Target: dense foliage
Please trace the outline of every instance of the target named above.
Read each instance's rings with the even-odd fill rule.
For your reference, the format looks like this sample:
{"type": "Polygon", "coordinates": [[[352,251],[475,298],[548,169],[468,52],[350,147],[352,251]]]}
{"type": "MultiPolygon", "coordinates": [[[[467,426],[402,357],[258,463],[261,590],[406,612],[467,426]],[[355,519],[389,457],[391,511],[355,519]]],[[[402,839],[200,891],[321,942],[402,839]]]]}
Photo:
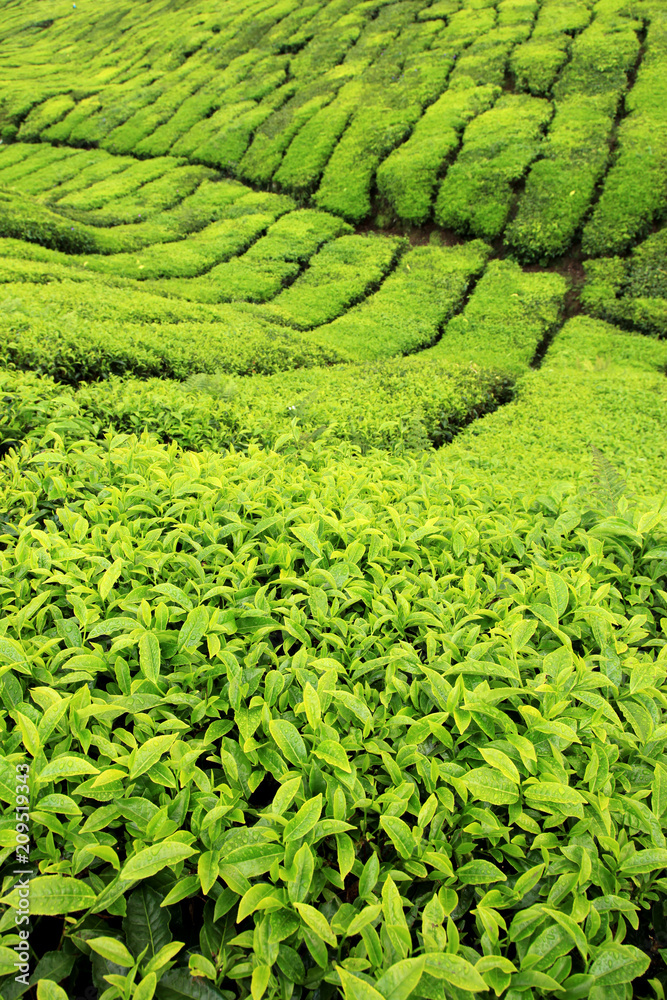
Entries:
{"type": "Polygon", "coordinates": [[[149,0],[109,5],[17,0],[3,8],[0,46],[0,1000],[337,1000],[664,1000],[667,983],[667,228],[667,17],[662,0],[366,0],[149,0]]]}

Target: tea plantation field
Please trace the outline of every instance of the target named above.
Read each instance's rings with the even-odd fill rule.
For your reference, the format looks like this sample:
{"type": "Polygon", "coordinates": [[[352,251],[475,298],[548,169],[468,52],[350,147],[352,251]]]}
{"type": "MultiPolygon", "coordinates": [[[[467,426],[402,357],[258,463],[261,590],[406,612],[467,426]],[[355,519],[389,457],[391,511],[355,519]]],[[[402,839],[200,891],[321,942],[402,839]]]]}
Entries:
{"type": "Polygon", "coordinates": [[[665,1000],[667,984],[667,8],[665,0],[276,0],[5,0],[0,30],[0,1000],[665,1000]]]}

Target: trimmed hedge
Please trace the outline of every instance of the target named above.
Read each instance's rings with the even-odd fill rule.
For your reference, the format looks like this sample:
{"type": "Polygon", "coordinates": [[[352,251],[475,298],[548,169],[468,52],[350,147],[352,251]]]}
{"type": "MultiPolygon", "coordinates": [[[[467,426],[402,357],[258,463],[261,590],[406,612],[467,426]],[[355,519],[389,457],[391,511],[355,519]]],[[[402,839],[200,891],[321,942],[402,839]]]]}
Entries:
{"type": "Polygon", "coordinates": [[[560,70],[570,56],[573,35],[582,31],[590,21],[596,0],[543,0],[530,39],[515,48],[511,55],[509,64],[519,89],[528,91],[536,96],[547,96],[560,70]]]}
{"type": "Polygon", "coordinates": [[[307,269],[290,287],[282,291],[262,312],[267,318],[301,329],[309,329],[331,321],[375,291],[407,245],[407,241],[379,236],[346,235],[326,244],[309,262],[307,269]]]}
{"type": "Polygon", "coordinates": [[[17,154],[12,155],[13,146],[5,147],[0,153],[0,183],[6,186],[12,186],[20,183],[23,178],[29,178],[34,172],[62,161],[68,161],[74,154],[71,149],[54,147],[47,144],[18,144],[17,154]]]}
{"type": "Polygon", "coordinates": [[[143,183],[131,193],[116,197],[111,197],[101,206],[93,211],[72,210],[73,200],[64,200],[57,207],[80,220],[98,226],[115,226],[139,222],[151,218],[160,212],[167,212],[175,208],[196,191],[200,184],[206,179],[214,179],[217,175],[208,168],[200,166],[184,166],[166,170],[162,175],[143,183]]]}
{"type": "Polygon", "coordinates": [[[667,127],[664,110],[667,100],[667,75],[664,68],[667,55],[667,12],[658,2],[649,5],[650,17],[644,53],[635,84],[626,99],[627,115],[620,124],[618,134],[618,150],[613,164],[605,180],[603,191],[590,220],[584,230],[582,244],[585,253],[592,255],[615,254],[625,251],[638,239],[648,234],[652,222],[663,217],[667,208],[667,127]]]}
{"type": "MultiPolygon", "coordinates": [[[[186,98],[168,120],[136,144],[135,151],[139,156],[161,156],[173,151],[174,145],[200,121],[205,119],[220,106],[221,97],[217,84],[212,82],[208,86],[204,85],[192,95],[186,98]]],[[[148,108],[145,113],[150,113],[152,108],[148,108]]]]}
{"type": "Polygon", "coordinates": [[[275,182],[284,190],[303,198],[313,192],[340,136],[342,135],[354,111],[361,90],[360,83],[350,82],[342,87],[337,96],[331,103],[315,113],[301,129],[292,141],[274,177],[275,182]]]}
{"type": "Polygon", "coordinates": [[[509,215],[513,194],[512,184],[519,179],[540,150],[543,130],[552,115],[552,108],[546,100],[523,95],[505,95],[499,99],[495,106],[474,119],[464,132],[462,149],[456,161],[449,169],[440,187],[435,207],[435,218],[439,225],[452,228],[461,233],[495,239],[503,230],[509,215]]]}
{"type": "Polygon", "coordinates": [[[466,124],[477,115],[489,109],[500,93],[500,89],[489,85],[465,89],[447,90],[425,113],[417,123],[409,139],[392,152],[381,164],[377,172],[377,185],[379,194],[398,217],[414,224],[423,224],[431,213],[431,204],[438,177],[449,156],[458,148],[461,134],[466,124]]]}
{"type": "Polygon", "coordinates": [[[357,222],[369,215],[371,208],[370,193],[376,170],[382,159],[405,138],[420,116],[422,108],[417,104],[399,108],[375,106],[363,107],[358,111],[349,127],[335,149],[327,165],[314,200],[322,208],[339,214],[349,221],[357,222]]]}
{"type": "Polygon", "coordinates": [[[45,201],[57,209],[59,200],[71,194],[78,192],[102,181],[117,173],[126,170],[133,162],[130,157],[118,157],[112,156],[105,151],[99,150],[87,150],[85,154],[88,160],[83,160],[78,173],[69,180],[55,185],[52,189],[45,193],[45,201]]]}
{"type": "MultiPolygon", "coordinates": [[[[97,226],[80,221],[86,214],[59,204],[47,207],[37,200],[22,196],[12,189],[0,190],[0,236],[15,237],[72,253],[120,254],[185,237],[206,228],[214,222],[226,219],[239,219],[256,214],[271,215],[273,219],[294,207],[294,202],[289,197],[272,193],[254,192],[237,182],[204,180],[193,193],[184,197],[170,209],[146,213],[149,217],[144,221],[114,226],[97,226]]],[[[168,191],[160,187],[153,192],[155,209],[168,191]]],[[[192,181],[192,172],[200,168],[184,168],[183,178],[192,181]]],[[[204,233],[201,238],[205,243],[206,237],[204,233]]],[[[101,218],[107,222],[114,220],[101,218]]]]}
{"type": "Polygon", "coordinates": [[[327,81],[300,90],[279,110],[270,115],[256,131],[250,145],[239,164],[238,176],[249,182],[258,185],[266,185],[278,168],[285,152],[294,137],[313,116],[334,98],[336,90],[327,81]]]}
{"type": "Polygon", "coordinates": [[[555,330],[559,321],[567,288],[565,280],[557,274],[523,272],[517,264],[508,260],[492,260],[474,289],[463,311],[449,321],[438,344],[431,350],[434,356],[452,363],[478,365],[515,376],[527,368],[544,342],[555,330]]]}
{"type": "MultiPolygon", "coordinates": [[[[545,511],[557,515],[563,493],[577,487],[589,500],[594,492],[609,519],[599,535],[610,545],[613,531],[623,529],[618,517],[629,517],[636,498],[654,494],[657,506],[664,493],[664,470],[667,459],[667,437],[664,432],[667,344],[585,316],[571,318],[556,336],[540,368],[518,379],[513,402],[468,427],[442,455],[448,469],[471,470],[496,486],[505,482],[542,494],[545,511]],[[603,455],[593,462],[590,447],[597,448],[603,455]]],[[[573,531],[572,523],[562,518],[556,530],[573,531]]],[[[614,558],[615,566],[622,562],[621,548],[614,558]]]]}
{"type": "Polygon", "coordinates": [[[136,292],[128,297],[127,290],[97,287],[95,297],[89,296],[87,286],[64,281],[54,286],[33,285],[28,292],[26,285],[4,285],[1,322],[0,366],[34,371],[71,384],[107,378],[113,374],[183,379],[196,372],[223,372],[235,374],[270,373],[296,367],[330,364],[343,359],[340,353],[332,347],[318,345],[232,306],[206,307],[136,292]]]}
{"type": "MultiPolygon", "coordinates": [[[[228,223],[230,240],[236,240],[238,248],[224,255],[225,263],[218,263],[204,275],[191,281],[165,281],[154,285],[155,289],[167,294],[204,302],[223,302],[239,300],[263,301],[276,295],[284,282],[297,275],[303,263],[317,251],[322,244],[349,230],[349,226],[339,218],[317,210],[304,209],[284,214],[270,226],[266,220],[260,227],[259,220],[268,218],[260,215],[232,220],[228,223]],[[242,256],[233,257],[242,247],[238,241],[245,229],[250,233],[250,225],[255,236],[267,228],[266,234],[257,238],[242,256]]],[[[220,260],[223,248],[214,237],[210,246],[220,260]]],[[[187,241],[186,249],[205,234],[206,230],[187,241]]],[[[175,262],[179,264],[178,247],[174,246],[175,262]]],[[[155,252],[156,260],[160,260],[161,247],[155,252]]],[[[246,238],[245,245],[252,241],[246,238]]]]}
{"type": "Polygon", "coordinates": [[[663,229],[650,237],[636,248],[627,260],[616,257],[589,260],[585,262],[586,280],[581,297],[584,308],[594,316],[663,337],[667,336],[667,283],[665,263],[667,256],[667,230],[663,229]]]}
{"type": "Polygon", "coordinates": [[[152,155],[153,144],[151,138],[161,125],[171,120],[192,94],[211,81],[212,75],[210,67],[206,66],[197,68],[186,64],[182,73],[176,72],[168,88],[161,93],[155,101],[137,110],[132,116],[112,130],[105,139],[103,144],[105,149],[114,154],[135,154],[142,151],[145,155],[150,150],[138,149],[142,142],[149,146],[152,155]]]}
{"type": "Polygon", "coordinates": [[[22,141],[35,141],[45,129],[59,121],[74,108],[75,102],[69,94],[58,94],[33,107],[21,124],[18,131],[17,138],[22,141]]]}
{"type": "Polygon", "coordinates": [[[178,161],[170,157],[163,157],[143,161],[129,160],[127,168],[118,173],[106,177],[82,189],[76,190],[59,199],[58,209],[75,209],[79,212],[90,213],[101,209],[100,216],[93,215],[90,220],[94,225],[100,217],[99,224],[114,225],[113,219],[105,222],[105,214],[108,210],[107,206],[115,200],[133,194],[144,185],[159,178],[177,167],[178,161]]]}
{"type": "Polygon", "coordinates": [[[431,345],[437,338],[442,326],[458,308],[472,279],[482,272],[491,249],[479,240],[465,245],[443,248],[437,246],[417,247],[402,256],[397,267],[374,294],[344,315],[308,334],[313,341],[344,352],[353,359],[372,360],[418,351],[431,345]]]}
{"type": "MultiPolygon", "coordinates": [[[[89,269],[104,273],[143,280],[161,278],[193,277],[206,272],[210,272],[212,268],[242,252],[265,232],[275,219],[275,214],[258,212],[241,217],[221,220],[212,224],[185,239],[161,243],[130,253],[87,256],[86,263],[89,269]]],[[[169,284],[157,286],[167,291],[169,284]]]]}
{"type": "Polygon", "coordinates": [[[638,22],[623,16],[628,13],[622,3],[605,3],[596,5],[594,21],[574,40],[572,58],[554,87],[556,113],[543,146],[543,157],[531,168],[515,219],[507,229],[507,241],[527,260],[553,257],[564,253],[571,244],[580,228],[610,157],[609,147],[616,113],[631,70],[639,54],[638,22]]]}
{"type": "Polygon", "coordinates": [[[360,449],[381,448],[397,453],[437,446],[451,439],[464,424],[504,402],[512,390],[509,380],[493,373],[452,366],[440,361],[411,358],[329,368],[311,368],[241,379],[216,376],[192,376],[186,385],[157,379],[141,380],[114,378],[73,390],[33,373],[0,372],[0,390],[6,403],[0,422],[0,448],[33,437],[39,441],[47,428],[73,441],[82,437],[101,438],[104,432],[154,434],[163,442],[175,441],[185,449],[241,450],[255,444],[268,448],[294,449],[314,435],[331,445],[344,441],[360,449]]]}
{"type": "Polygon", "coordinates": [[[506,239],[524,261],[534,261],[556,257],[566,252],[578,232],[593,197],[597,183],[603,175],[609,159],[609,143],[614,123],[608,100],[578,95],[558,103],[554,119],[543,146],[543,157],[530,168],[524,191],[519,199],[517,214],[506,230],[506,239]]]}

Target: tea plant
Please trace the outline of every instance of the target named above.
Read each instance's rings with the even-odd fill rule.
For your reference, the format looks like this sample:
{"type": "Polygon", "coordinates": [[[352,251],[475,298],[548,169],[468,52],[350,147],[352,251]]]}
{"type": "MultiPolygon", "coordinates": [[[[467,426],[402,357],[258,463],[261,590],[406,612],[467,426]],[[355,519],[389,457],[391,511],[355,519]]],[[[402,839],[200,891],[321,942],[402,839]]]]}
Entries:
{"type": "Polygon", "coordinates": [[[31,5],[20,0],[3,8],[0,44],[0,796],[0,989],[1,1000],[505,1000],[664,1000],[667,983],[667,599],[665,173],[665,12],[659,0],[261,0],[31,5]]]}

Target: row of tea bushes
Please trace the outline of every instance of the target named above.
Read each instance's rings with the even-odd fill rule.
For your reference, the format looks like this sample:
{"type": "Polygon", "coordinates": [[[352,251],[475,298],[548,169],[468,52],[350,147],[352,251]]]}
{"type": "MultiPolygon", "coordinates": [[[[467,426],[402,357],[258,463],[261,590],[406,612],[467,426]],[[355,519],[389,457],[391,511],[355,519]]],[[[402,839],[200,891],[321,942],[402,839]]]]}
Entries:
{"type": "MultiPolygon", "coordinates": [[[[113,152],[134,152],[134,144],[149,139],[149,129],[159,127],[186,102],[191,91],[218,79],[216,97],[249,76],[265,76],[266,58],[276,58],[303,20],[317,20],[317,3],[302,11],[293,2],[286,11],[284,2],[271,3],[227,4],[223,12],[215,4],[179,18],[177,26],[160,4],[145,10],[141,19],[132,7],[121,7],[111,19],[94,18],[84,9],[58,10],[50,22],[36,25],[23,23],[21,11],[8,19],[14,25],[3,40],[8,55],[15,44],[14,67],[0,95],[9,129],[31,139],[38,138],[84,146],[101,145],[113,152]],[[22,63],[26,41],[38,58],[33,66],[33,90],[24,87],[22,63]],[[123,45],[118,48],[118,32],[123,33],[123,45]],[[59,53],[68,53],[61,62],[59,53]]],[[[192,124],[208,112],[203,111],[192,124]]]]}
{"type": "Polygon", "coordinates": [[[227,250],[239,249],[238,242],[251,236],[240,223],[246,221],[265,227],[269,221],[260,215],[211,225],[211,249],[207,258],[206,229],[188,240],[149,249],[136,258],[121,260],[122,255],[86,259],[101,274],[82,266],[70,268],[68,256],[11,240],[3,241],[7,254],[0,268],[4,298],[1,325],[5,332],[0,354],[5,364],[47,373],[69,382],[102,378],[112,373],[183,378],[196,371],[265,372],[344,360],[372,360],[422,350],[439,341],[436,352],[450,363],[474,363],[502,371],[522,371],[556,325],[567,286],[560,276],[525,272],[512,261],[488,261],[491,249],[481,241],[448,247],[434,245],[409,248],[407,241],[376,236],[336,235],[350,227],[336,217],[311,209],[285,214],[247,252],[215,267],[202,277],[134,282],[121,275],[138,267],[147,278],[165,272],[173,258],[172,273],[190,274],[227,250]],[[485,271],[461,315],[455,317],[473,283],[485,271]],[[273,347],[270,340],[283,330],[273,347]],[[219,304],[234,298],[236,305],[219,304]]]}
{"type": "MultiPolygon", "coordinates": [[[[254,192],[234,182],[230,188],[223,184],[205,182],[192,196],[174,209],[157,215],[147,221],[105,228],[92,225],[45,206],[36,200],[20,194],[12,188],[0,189],[0,238],[20,239],[68,254],[98,254],[121,255],[135,252],[151,246],[183,239],[224,219],[237,220],[257,214],[270,215],[267,224],[294,207],[294,202],[285,196],[272,193],[254,192]]],[[[129,276],[137,277],[136,269],[130,266],[129,276]]],[[[204,233],[200,239],[207,240],[204,233]]]]}
{"type": "Polygon", "coordinates": [[[601,197],[584,231],[582,245],[586,254],[595,255],[624,252],[638,239],[647,234],[653,221],[664,216],[667,205],[665,190],[665,177],[667,169],[667,131],[664,110],[667,99],[667,81],[664,69],[667,56],[667,13],[661,3],[651,2],[644,8],[650,17],[642,61],[638,71],[635,85],[627,96],[625,107],[627,115],[619,125],[617,154],[605,182],[601,197]]]}
{"type": "Polygon", "coordinates": [[[453,88],[482,85],[503,86],[510,56],[514,49],[530,36],[534,27],[534,21],[538,8],[538,0],[501,0],[497,5],[497,16],[493,27],[473,40],[471,44],[458,56],[448,84],[453,88]]]}
{"type": "MultiPolygon", "coordinates": [[[[396,238],[356,235],[346,235],[328,243],[310,260],[307,268],[292,285],[282,291],[261,314],[299,329],[306,329],[319,326],[331,321],[378,290],[384,279],[407,249],[408,241],[396,238]]],[[[445,271],[442,280],[449,278],[449,274],[445,271]]]]}
{"type": "Polygon", "coordinates": [[[435,206],[435,220],[439,225],[451,228],[460,233],[493,239],[501,234],[508,219],[514,194],[513,184],[519,180],[540,149],[543,131],[552,116],[552,108],[549,102],[532,96],[507,94],[501,97],[492,108],[473,120],[464,132],[462,148],[440,187],[435,206]]]}
{"type": "Polygon", "coordinates": [[[546,346],[560,322],[567,285],[561,275],[546,273],[527,273],[510,260],[493,260],[489,264],[462,312],[452,318],[444,329],[442,337],[432,352],[434,356],[450,361],[493,369],[516,376],[526,369],[546,346]]]}
{"type": "Polygon", "coordinates": [[[667,230],[663,229],[657,232],[635,248],[629,258],[616,257],[593,259],[585,262],[586,282],[582,291],[582,304],[593,315],[664,337],[667,332],[667,284],[665,266],[667,251],[667,230]]]}
{"type": "Polygon", "coordinates": [[[318,345],[282,327],[263,320],[257,313],[230,305],[209,306],[137,291],[126,286],[63,280],[49,285],[20,283],[3,285],[0,351],[0,365],[49,374],[68,383],[102,379],[114,374],[184,379],[194,372],[265,373],[297,367],[328,364],[345,359],[339,351],[327,345],[318,345]]]}
{"type": "Polygon", "coordinates": [[[430,216],[433,195],[441,168],[458,148],[464,127],[475,116],[489,109],[500,93],[499,88],[488,85],[446,91],[425,113],[417,123],[410,137],[382,162],[377,172],[377,185],[379,194],[399,218],[413,224],[423,224],[430,216]]]}
{"type": "Polygon", "coordinates": [[[332,350],[342,351],[355,360],[372,360],[420,351],[436,341],[445,322],[458,310],[471,283],[483,271],[491,249],[481,241],[474,241],[465,245],[446,247],[434,245],[416,247],[401,257],[396,267],[374,294],[345,314],[306,335],[314,342],[332,350]]]}
{"type": "MultiPolygon", "coordinates": [[[[362,85],[358,91],[357,104],[347,128],[335,148],[324,170],[315,198],[316,204],[356,222],[367,216],[371,208],[370,193],[378,165],[406,136],[421,116],[424,105],[436,99],[444,88],[452,61],[430,50],[442,27],[434,22],[408,24],[416,12],[407,4],[386,6],[372,23],[373,36],[369,37],[370,58],[361,51],[362,85]]],[[[363,36],[347,58],[352,66],[355,53],[362,43],[363,36]]]]}
{"type": "Polygon", "coordinates": [[[555,497],[562,488],[587,485],[603,495],[610,514],[615,514],[624,494],[630,507],[640,495],[664,496],[664,470],[667,459],[667,440],[664,429],[667,394],[667,343],[583,315],[569,320],[556,335],[540,368],[518,378],[513,402],[468,427],[446,451],[448,463],[480,471],[489,482],[508,482],[555,497]]]}
{"type": "MultiPolygon", "coordinates": [[[[0,151],[0,183],[4,188],[8,204],[2,215],[2,228],[21,234],[20,215],[26,216],[22,239],[40,240],[40,228],[35,219],[42,219],[42,230],[49,225],[67,246],[93,246],[97,252],[114,253],[181,238],[223,218],[232,218],[255,212],[274,212],[276,216],[296,207],[289,196],[253,190],[237,181],[221,179],[219,175],[205,168],[175,165],[179,162],[167,156],[146,161],[111,155],[99,150],[83,152],[48,145],[16,143],[0,151]],[[60,171],[71,161],[76,172],[74,177],[58,185],[52,171],[60,171]]],[[[58,245],[58,236],[53,234],[48,245],[58,245]]]]}
{"type": "MultiPolygon", "coordinates": [[[[631,114],[620,131],[621,148],[637,149],[636,128],[651,131],[652,180],[636,191],[638,173],[625,153],[615,169],[586,232],[602,225],[601,211],[627,230],[625,246],[661,211],[660,67],[664,29],[658,4],[633,0],[601,0],[575,8],[566,0],[549,0],[538,9],[532,0],[503,0],[496,8],[472,3],[415,21],[414,3],[384,4],[372,19],[365,5],[312,10],[312,25],[319,24],[324,34],[311,36],[305,12],[293,24],[306,44],[297,52],[282,50],[277,37],[264,49],[274,27],[275,6],[255,25],[259,47],[242,52],[239,43],[197,48],[190,80],[182,65],[173,71],[173,91],[162,83],[101,85],[38,137],[155,158],[116,170],[112,163],[85,165],[104,174],[81,191],[65,190],[89,151],[65,154],[62,148],[39,150],[43,170],[7,169],[7,184],[23,179],[27,193],[47,191],[51,178],[62,181],[61,208],[75,213],[76,221],[108,225],[155,218],[187,202],[207,166],[264,185],[273,184],[355,223],[370,214],[375,183],[385,204],[401,219],[421,224],[428,217],[439,174],[457,150],[463,128],[463,146],[443,181],[434,209],[437,224],[485,238],[495,238],[506,228],[515,186],[538,154],[508,233],[509,242],[526,260],[558,255],[570,245],[586,216],[596,187],[606,168],[614,116],[637,56],[642,18],[649,25],[645,58],[640,66],[636,95],[628,97],[631,114]],[[557,105],[546,143],[540,137],[552,114],[542,97],[508,94],[492,107],[508,68],[517,75],[517,85],[538,95],[553,93],[557,105]],[[197,168],[175,165],[179,156],[204,166],[197,168]],[[594,53],[604,48],[607,60],[598,66],[594,53]],[[625,197],[626,176],[631,179],[633,198],[625,197]],[[219,74],[208,64],[218,58],[219,74]],[[139,184],[134,193],[124,187],[139,184]]],[[[616,246],[589,235],[584,241],[588,253],[610,252],[616,246]]],[[[136,235],[123,233],[128,250],[137,245],[136,235]]],[[[34,122],[24,136],[36,137],[34,122]]],[[[74,243],[87,246],[83,235],[74,243]]]]}
{"type": "Polygon", "coordinates": [[[196,374],[184,384],[162,379],[111,378],[74,389],[34,372],[0,371],[4,407],[0,425],[0,448],[3,453],[26,439],[39,440],[56,433],[66,440],[101,439],[107,431],[141,434],[145,429],[164,442],[175,442],[184,449],[245,450],[254,444],[300,455],[315,440],[328,447],[343,441],[362,451],[375,447],[396,452],[429,448],[449,441],[463,425],[505,402],[511,391],[511,379],[488,370],[454,365],[435,357],[415,357],[328,368],[317,367],[235,379],[231,376],[196,374]]]}
{"type": "Polygon", "coordinates": [[[629,16],[634,5],[621,0],[599,0],[594,9],[592,23],[574,40],[571,59],[554,86],[555,115],[541,149],[542,155],[527,175],[525,190],[519,199],[516,217],[507,229],[506,238],[524,259],[533,260],[558,256],[564,253],[572,243],[588,210],[596,188],[609,162],[609,148],[616,113],[627,85],[628,74],[637,60],[640,44],[637,33],[642,24],[629,16]]]}
{"type": "Polygon", "coordinates": [[[134,164],[120,174],[114,174],[84,190],[64,197],[57,202],[57,209],[82,221],[98,226],[115,226],[139,222],[178,207],[195,193],[202,181],[216,178],[214,172],[204,167],[190,166],[167,166],[158,172],[157,166],[170,158],[164,158],[135,162],[136,168],[154,165],[153,171],[135,169],[134,164]]]}
{"type": "Polygon", "coordinates": [[[516,47],[510,58],[510,69],[514,76],[518,89],[529,92],[536,96],[548,96],[561,68],[569,60],[572,44],[572,36],[582,31],[589,23],[596,0],[543,0],[540,6],[534,29],[529,40],[516,47]]]}
{"type": "MultiPolygon", "coordinates": [[[[401,219],[418,224],[423,223],[430,216],[433,193],[442,170],[458,149],[462,130],[474,118],[491,107],[499,96],[504,80],[510,51],[530,33],[536,6],[532,1],[518,3],[503,1],[496,12],[492,7],[457,10],[448,20],[447,28],[437,37],[432,48],[433,58],[449,59],[453,67],[445,93],[429,107],[417,123],[408,140],[392,152],[382,163],[377,173],[378,192],[391,211],[401,219]]],[[[449,218],[446,223],[456,229],[458,224],[449,218]]],[[[486,235],[481,229],[474,231],[475,235],[486,235]]]]}
{"type": "MultiPolygon", "coordinates": [[[[178,245],[175,245],[175,267],[165,280],[152,282],[150,288],[161,293],[204,302],[218,302],[240,300],[262,302],[277,295],[284,284],[293,280],[322,245],[335,245],[340,234],[351,232],[351,227],[341,219],[328,213],[311,209],[301,209],[284,215],[267,228],[265,234],[254,240],[245,253],[235,256],[231,253],[217,257],[226,261],[205,269],[207,273],[193,280],[175,281],[169,279],[179,275],[187,278],[178,255],[178,245]]],[[[238,233],[242,234],[241,222],[253,223],[260,216],[251,216],[246,219],[231,220],[231,226],[238,226],[238,233]]],[[[166,275],[163,267],[160,274],[166,275]]]]}

